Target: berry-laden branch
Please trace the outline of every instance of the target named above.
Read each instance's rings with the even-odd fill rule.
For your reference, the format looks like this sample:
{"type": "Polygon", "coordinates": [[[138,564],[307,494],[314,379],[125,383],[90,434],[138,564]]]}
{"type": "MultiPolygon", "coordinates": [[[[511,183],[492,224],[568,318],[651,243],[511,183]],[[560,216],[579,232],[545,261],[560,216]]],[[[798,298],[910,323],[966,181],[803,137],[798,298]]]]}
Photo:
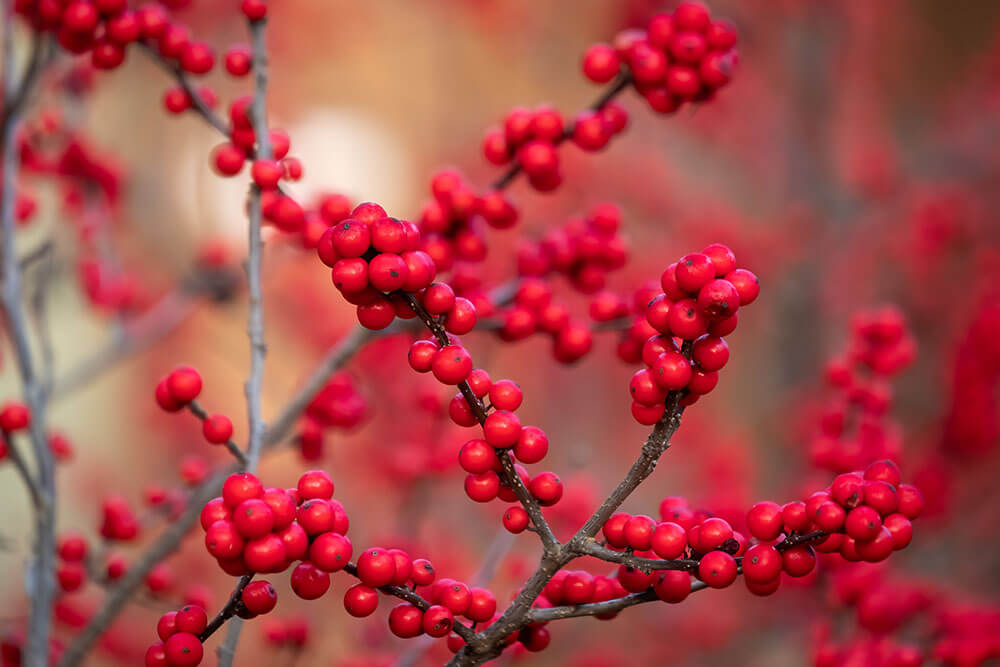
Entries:
{"type": "MultiPolygon", "coordinates": [[[[513,489],[519,501],[526,511],[547,552],[552,552],[558,549],[560,545],[548,524],[536,499],[529,492],[506,451],[497,450],[496,454],[503,468],[500,477],[503,483],[513,489]]],[[[434,336],[442,349],[451,344],[448,334],[441,322],[432,317],[413,294],[404,291],[403,296],[407,303],[434,336]]],[[[485,426],[488,416],[485,406],[472,390],[467,380],[462,380],[457,386],[473,415],[480,425],[485,426]]]]}
{"type": "MultiPolygon", "coordinates": [[[[30,667],[39,667],[47,663],[55,592],[55,550],[56,504],[55,461],[46,436],[46,398],[42,380],[37,374],[30,346],[28,329],[23,308],[20,262],[16,252],[15,229],[15,189],[20,168],[17,138],[22,122],[21,114],[26,100],[32,93],[42,72],[40,51],[43,38],[36,37],[31,62],[18,83],[15,77],[13,32],[14,28],[13,3],[4,3],[3,36],[3,112],[0,136],[0,227],[2,231],[2,302],[5,327],[13,343],[26,407],[21,418],[3,425],[9,436],[16,430],[27,429],[37,470],[37,484],[28,484],[35,499],[33,504],[35,536],[27,580],[27,593],[31,603],[24,663],[30,667]]],[[[32,479],[22,460],[25,483],[32,479]]]]}

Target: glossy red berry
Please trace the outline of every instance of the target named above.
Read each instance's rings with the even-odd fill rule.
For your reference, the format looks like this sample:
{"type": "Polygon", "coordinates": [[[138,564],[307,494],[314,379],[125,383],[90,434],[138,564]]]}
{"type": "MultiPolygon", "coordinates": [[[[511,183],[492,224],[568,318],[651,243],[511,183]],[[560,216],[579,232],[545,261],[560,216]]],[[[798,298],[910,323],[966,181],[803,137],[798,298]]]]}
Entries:
{"type": "Polygon", "coordinates": [[[345,592],[344,599],[344,604],[345,608],[350,615],[356,617],[365,617],[371,615],[377,609],[379,599],[377,590],[360,583],[352,586],[345,592]]]}
{"type": "Polygon", "coordinates": [[[274,525],[274,514],[269,505],[260,499],[255,498],[244,501],[234,509],[232,522],[242,537],[249,540],[259,538],[270,533],[274,525]]]}
{"type": "Polygon", "coordinates": [[[518,534],[524,531],[529,526],[529,514],[520,506],[510,507],[505,513],[502,520],[505,529],[514,534],[518,534]]]}
{"type": "Polygon", "coordinates": [[[390,584],[395,576],[395,562],[391,554],[380,548],[375,547],[369,549],[362,553],[357,562],[358,577],[362,583],[374,588],[390,584]]]}
{"type": "Polygon", "coordinates": [[[226,415],[216,414],[206,418],[202,425],[203,435],[208,442],[214,444],[223,444],[231,439],[233,432],[233,426],[231,421],[226,415]]]}
{"type": "Polygon", "coordinates": [[[198,371],[190,367],[181,367],[176,369],[167,376],[167,387],[172,397],[180,404],[186,404],[194,400],[199,395],[202,388],[202,380],[198,371]]]}
{"type": "Polygon", "coordinates": [[[273,610],[277,603],[277,593],[273,586],[268,582],[264,580],[257,580],[249,583],[244,590],[241,596],[241,600],[249,612],[255,615],[265,614],[273,610]]]}
{"type": "Polygon", "coordinates": [[[177,632],[165,640],[163,648],[168,664],[172,667],[192,667],[200,664],[203,657],[203,647],[201,641],[193,634],[186,632],[177,632]]]}
{"type": "Polygon", "coordinates": [[[309,559],[317,568],[326,572],[337,572],[344,568],[350,560],[353,551],[351,542],[347,537],[333,532],[321,533],[316,537],[309,548],[309,559]]]}
{"type": "Polygon", "coordinates": [[[436,353],[432,362],[432,371],[435,377],[444,384],[456,385],[466,380],[473,367],[472,359],[464,348],[458,345],[448,345],[443,347],[436,353]]]}
{"type": "Polygon", "coordinates": [[[755,582],[769,582],[779,577],[783,569],[783,560],[781,554],[771,546],[764,544],[756,544],[747,549],[743,557],[742,564],[744,576],[755,582]]]}
{"type": "Polygon", "coordinates": [[[298,498],[300,502],[304,502],[308,500],[317,498],[326,500],[332,499],[334,492],[334,484],[329,474],[321,470],[311,470],[301,475],[297,484],[298,498]]]}
{"type": "Polygon", "coordinates": [[[302,562],[293,569],[291,576],[291,586],[296,595],[305,600],[314,600],[326,593],[330,586],[330,575],[320,570],[308,562],[302,562]]]}
{"type": "Polygon", "coordinates": [[[683,601],[690,594],[691,588],[691,577],[688,572],[680,570],[667,570],[657,575],[656,581],[653,585],[653,589],[658,598],[662,601],[675,604],[683,601]]]}
{"type": "Polygon", "coordinates": [[[516,458],[523,463],[536,463],[542,460],[547,455],[549,445],[547,436],[540,428],[533,426],[523,426],[519,435],[518,442],[514,445],[513,452],[516,458]]]}
{"type": "Polygon", "coordinates": [[[529,490],[542,506],[548,506],[556,504],[561,498],[563,494],[563,485],[560,479],[555,473],[549,472],[542,472],[535,476],[531,481],[529,485],[529,490]]]}
{"type": "Polygon", "coordinates": [[[815,568],[816,558],[812,547],[808,545],[798,545],[786,550],[782,553],[783,568],[786,573],[793,577],[802,577],[808,574],[815,568]]]}
{"type": "Polygon", "coordinates": [[[487,417],[483,426],[484,440],[491,446],[497,448],[507,448],[512,447],[518,443],[522,429],[521,424],[515,413],[503,409],[492,413],[487,417]]]}
{"type": "Polygon", "coordinates": [[[612,80],[618,73],[620,65],[619,60],[614,48],[606,44],[594,44],[587,49],[584,54],[582,64],[583,74],[594,83],[606,83],[612,80]]]}
{"type": "Polygon", "coordinates": [[[496,462],[496,456],[493,448],[483,440],[476,439],[466,442],[461,449],[459,453],[459,464],[466,472],[477,474],[492,470],[496,462]]]}
{"type": "Polygon", "coordinates": [[[395,635],[402,638],[410,638],[418,636],[423,633],[423,613],[416,607],[407,603],[396,605],[389,614],[389,627],[391,632],[395,635]]]}
{"type": "Polygon", "coordinates": [[[756,275],[749,271],[744,269],[736,269],[725,275],[725,280],[733,285],[739,296],[739,305],[744,306],[750,305],[758,297],[760,289],[759,281],[756,275]]]}

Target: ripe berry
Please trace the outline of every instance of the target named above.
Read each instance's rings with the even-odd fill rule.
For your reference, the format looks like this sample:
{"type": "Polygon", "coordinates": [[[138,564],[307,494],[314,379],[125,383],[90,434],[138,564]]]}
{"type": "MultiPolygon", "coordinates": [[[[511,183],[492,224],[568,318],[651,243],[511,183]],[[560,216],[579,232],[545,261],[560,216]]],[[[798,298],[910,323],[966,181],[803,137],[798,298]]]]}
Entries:
{"type": "Polygon", "coordinates": [[[223,489],[222,496],[227,506],[234,508],[244,501],[254,498],[258,498],[263,495],[263,487],[259,479],[251,473],[234,473],[227,478],[223,485],[223,489]]]}
{"type": "Polygon", "coordinates": [[[244,540],[231,521],[217,521],[210,525],[206,533],[205,542],[207,550],[216,558],[225,559],[235,558],[241,554],[245,546],[244,540]]]}
{"type": "Polygon", "coordinates": [[[886,559],[892,552],[895,546],[895,540],[889,528],[882,526],[874,538],[870,540],[855,540],[855,549],[858,555],[864,560],[868,562],[879,562],[886,559]]]}
{"type": "Polygon", "coordinates": [[[651,373],[658,386],[669,391],[675,391],[685,388],[691,380],[692,370],[690,361],[680,352],[668,351],[659,355],[650,366],[651,373]]]}
{"type": "Polygon", "coordinates": [[[490,414],[483,425],[484,440],[491,446],[497,448],[505,448],[512,447],[518,443],[522,429],[520,421],[513,412],[502,410],[490,414]]]}
{"type": "Polygon", "coordinates": [[[376,547],[366,550],[359,558],[357,564],[357,576],[361,582],[374,588],[390,584],[395,576],[395,563],[393,557],[385,550],[376,547]]]}
{"type": "Polygon", "coordinates": [[[377,609],[378,603],[378,593],[375,589],[360,583],[352,586],[345,592],[344,601],[345,608],[350,615],[356,617],[365,617],[371,615],[377,609]]]}
{"type": "Polygon", "coordinates": [[[243,552],[243,558],[247,568],[254,572],[268,573],[283,571],[287,566],[287,554],[284,547],[284,543],[278,535],[268,534],[263,537],[248,541],[243,552]]]}
{"type": "Polygon", "coordinates": [[[530,481],[529,490],[542,506],[550,506],[555,504],[561,499],[563,492],[563,485],[560,479],[555,473],[549,472],[541,472],[530,481]]]}
{"type": "Polygon", "coordinates": [[[812,518],[818,528],[827,532],[834,533],[842,530],[846,516],[846,512],[842,506],[833,501],[827,501],[819,506],[815,514],[812,518]]]}
{"type": "Polygon", "coordinates": [[[899,501],[895,488],[890,483],[879,480],[866,480],[863,485],[864,504],[874,509],[883,517],[898,511],[899,501]]]}
{"type": "Polygon", "coordinates": [[[486,589],[482,588],[470,588],[471,599],[470,603],[464,615],[474,622],[485,622],[491,619],[496,611],[497,603],[493,593],[486,589]]]}
{"type": "Polygon", "coordinates": [[[623,530],[623,536],[631,548],[638,551],[645,551],[651,548],[651,539],[656,523],[651,517],[643,515],[637,515],[630,518],[626,523],[623,530]]]}
{"type": "Polygon", "coordinates": [[[161,616],[157,623],[157,634],[163,642],[178,631],[176,622],[177,612],[173,611],[169,611],[161,616]]]}
{"type": "Polygon", "coordinates": [[[252,54],[250,48],[245,45],[233,45],[227,50],[224,58],[225,68],[230,75],[237,77],[242,77],[249,73],[252,65],[252,54]]]}
{"type": "Polygon", "coordinates": [[[447,312],[444,324],[447,331],[452,334],[461,335],[468,333],[474,329],[477,321],[477,310],[474,304],[468,299],[461,297],[456,297],[454,306],[447,312]]]}
{"type": "Polygon", "coordinates": [[[423,633],[423,613],[416,607],[407,603],[403,603],[398,605],[391,610],[389,617],[389,627],[392,633],[397,636],[403,638],[410,638],[418,636],[423,633]]]}
{"type": "Polygon", "coordinates": [[[207,441],[213,444],[224,444],[232,437],[233,431],[233,426],[231,421],[226,415],[216,414],[206,418],[202,425],[203,434],[207,441]]]}
{"type": "Polygon", "coordinates": [[[203,657],[203,647],[201,641],[193,634],[185,632],[178,632],[169,637],[164,643],[164,651],[168,664],[172,667],[192,667],[200,664],[203,657]]]}
{"type": "Polygon", "coordinates": [[[497,460],[493,448],[483,440],[476,439],[466,442],[461,449],[459,453],[459,462],[461,467],[467,472],[477,474],[492,470],[497,460]]]}
{"type": "Polygon", "coordinates": [[[583,604],[591,602],[595,591],[595,584],[593,575],[584,571],[569,571],[563,581],[562,590],[563,600],[568,604],[572,605],[583,604]]]}
{"type": "Polygon", "coordinates": [[[448,345],[443,347],[435,354],[432,364],[432,371],[435,377],[444,384],[456,385],[462,382],[467,378],[473,367],[472,359],[464,348],[458,345],[448,345]]]}
{"type": "Polygon", "coordinates": [[[491,386],[489,392],[489,398],[490,402],[495,409],[505,411],[513,411],[520,407],[523,399],[523,395],[519,386],[514,382],[510,380],[500,380],[491,386]]]}
{"type": "Polygon", "coordinates": [[[877,511],[867,506],[860,506],[848,512],[845,522],[844,527],[845,532],[853,539],[862,541],[874,539],[878,534],[882,526],[882,521],[877,511]]]}
{"type": "Polygon", "coordinates": [[[783,569],[789,575],[793,577],[801,577],[807,575],[814,569],[816,562],[815,554],[811,546],[807,545],[797,545],[783,552],[782,555],[783,569]]]}
{"type": "Polygon", "coordinates": [[[594,83],[606,83],[612,80],[618,73],[620,67],[618,57],[613,47],[606,44],[594,44],[586,50],[583,57],[582,66],[584,75],[594,83]]]}
{"type": "Polygon", "coordinates": [[[304,502],[311,499],[317,498],[328,500],[332,498],[334,491],[334,484],[329,474],[321,470],[311,470],[301,475],[297,485],[298,497],[300,502],[304,502]]]}
{"type": "Polygon", "coordinates": [[[524,531],[527,527],[529,523],[529,516],[523,508],[519,506],[508,508],[503,517],[503,524],[506,530],[514,534],[518,534],[524,531]]]}
{"type": "Polygon", "coordinates": [[[462,615],[466,613],[471,602],[471,593],[469,588],[466,584],[457,581],[453,581],[441,589],[439,594],[434,598],[437,603],[444,606],[455,615],[462,615]]]}
{"type": "Polygon", "coordinates": [[[540,428],[533,426],[523,426],[519,435],[518,442],[514,445],[513,452],[516,458],[523,463],[536,463],[542,460],[546,456],[548,449],[548,440],[546,434],[540,428]]]}
{"type": "Polygon", "coordinates": [[[669,320],[670,331],[673,335],[685,340],[695,340],[707,331],[709,320],[700,308],[694,299],[685,299],[675,303],[670,311],[669,320]]]}
{"type": "Polygon", "coordinates": [[[760,288],[758,279],[756,275],[749,271],[744,269],[736,269],[725,275],[725,280],[731,283],[735,288],[739,296],[739,305],[746,306],[751,304],[758,297],[760,288]]]}
{"type": "Polygon", "coordinates": [[[344,568],[350,560],[353,551],[351,542],[347,537],[333,532],[326,532],[316,537],[309,549],[309,560],[318,568],[327,572],[335,572],[344,568]]]}
{"type": "Polygon", "coordinates": [[[420,586],[430,585],[434,581],[435,575],[435,571],[433,566],[427,559],[415,559],[412,563],[412,572],[411,577],[414,583],[420,586]]]}
{"type": "Polygon", "coordinates": [[[268,534],[274,526],[274,514],[270,507],[261,499],[247,499],[233,510],[233,523],[241,536],[247,539],[256,539],[268,534]]]}
{"type": "Polygon", "coordinates": [[[314,600],[326,593],[330,586],[330,575],[320,570],[308,562],[302,562],[293,569],[290,581],[293,591],[301,598],[307,600],[314,600]]]}
{"type": "Polygon", "coordinates": [[[657,524],[650,538],[650,545],[654,552],[661,558],[670,560],[679,558],[687,547],[687,534],[683,527],[673,522],[662,522],[657,524]]]}
{"type": "Polygon", "coordinates": [[[273,610],[277,602],[277,594],[275,589],[268,581],[261,580],[251,582],[247,585],[242,594],[241,599],[248,611],[254,615],[265,614],[273,610]]]}
{"type": "Polygon", "coordinates": [[[691,578],[688,572],[680,570],[667,570],[657,575],[657,579],[653,585],[653,589],[658,598],[665,602],[672,603],[678,603],[683,601],[690,594],[691,588],[691,578]]]}
{"type": "Polygon", "coordinates": [[[744,555],[742,565],[744,576],[751,581],[763,583],[776,579],[780,576],[783,568],[783,560],[781,554],[771,546],[764,544],[756,544],[748,549],[744,555]]]}
{"type": "Polygon", "coordinates": [[[254,161],[251,170],[251,176],[255,184],[261,189],[268,190],[276,188],[282,175],[282,169],[280,165],[276,160],[262,159],[258,159],[254,161]]]}
{"type": "Polygon", "coordinates": [[[178,403],[186,404],[197,398],[202,388],[202,380],[198,371],[190,367],[180,367],[171,372],[167,379],[167,388],[172,396],[178,403]]]}
{"type": "Polygon", "coordinates": [[[692,350],[692,358],[702,370],[709,372],[721,370],[729,360],[729,350],[728,345],[722,337],[706,335],[695,341],[692,350]]]}
{"type": "Polygon", "coordinates": [[[899,499],[899,512],[907,518],[911,520],[916,519],[922,512],[924,505],[924,500],[922,492],[914,486],[906,484],[901,484],[898,488],[897,494],[899,499]]]}
{"type": "Polygon", "coordinates": [[[298,508],[296,517],[298,522],[309,536],[313,536],[333,531],[335,526],[335,513],[334,506],[327,500],[315,498],[306,501],[298,508]]]}
{"type": "Polygon", "coordinates": [[[500,489],[500,481],[498,475],[491,470],[486,472],[478,474],[471,474],[466,477],[464,486],[466,493],[471,500],[478,502],[488,502],[497,497],[500,489]]]}
{"type": "Polygon", "coordinates": [[[776,539],[782,531],[784,518],[782,509],[775,502],[757,502],[749,511],[747,515],[747,527],[752,535],[762,541],[770,541],[776,539]]]}
{"type": "Polygon", "coordinates": [[[656,380],[653,372],[648,369],[644,368],[635,372],[630,382],[629,388],[631,396],[635,401],[643,405],[652,406],[663,404],[666,397],[666,391],[656,380]]]}

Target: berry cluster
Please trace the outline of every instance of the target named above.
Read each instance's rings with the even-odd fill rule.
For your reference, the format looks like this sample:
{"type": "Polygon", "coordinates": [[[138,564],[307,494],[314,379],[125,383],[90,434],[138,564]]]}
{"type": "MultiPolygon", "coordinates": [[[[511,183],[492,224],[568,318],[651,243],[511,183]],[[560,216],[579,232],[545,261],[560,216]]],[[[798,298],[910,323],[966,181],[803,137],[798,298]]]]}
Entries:
{"type": "MultiPolygon", "coordinates": [[[[388,217],[382,207],[372,203],[363,203],[355,208],[347,218],[326,230],[319,239],[317,251],[321,261],[331,268],[332,282],[347,300],[357,306],[357,316],[360,323],[368,329],[385,329],[397,317],[412,318],[415,314],[398,291],[416,292],[431,285],[437,271],[434,260],[422,249],[420,232],[415,224],[388,217]]],[[[450,324],[449,329],[461,334],[471,330],[475,323],[475,311],[466,300],[458,301],[453,299],[447,310],[440,313],[450,324]]]]}
{"type": "Polygon", "coordinates": [[[444,169],[433,175],[430,186],[432,197],[422,208],[419,220],[419,228],[422,238],[421,248],[433,258],[438,270],[442,272],[450,270],[456,261],[481,262],[486,258],[488,250],[485,235],[485,224],[496,229],[509,229],[517,223],[518,211],[498,188],[477,194],[476,190],[456,169],[444,169]]]}
{"type": "Polygon", "coordinates": [[[313,397],[306,409],[306,417],[302,423],[298,441],[303,459],[307,461],[315,461],[322,458],[324,447],[324,431],[331,429],[351,429],[361,424],[368,415],[368,404],[356,387],[351,377],[346,374],[337,374],[313,397]]]}
{"type": "Polygon", "coordinates": [[[346,535],[349,525],[348,517],[342,505],[333,499],[334,483],[324,471],[314,470],[303,473],[295,489],[265,488],[257,477],[249,473],[232,474],[224,483],[222,495],[208,502],[201,511],[201,524],[205,532],[205,546],[224,571],[233,576],[255,573],[282,573],[296,561],[302,561],[292,573],[292,588],[301,597],[314,600],[329,587],[329,572],[339,571],[346,566],[352,553],[352,546],[346,535]]]}
{"type": "Polygon", "coordinates": [[[661,277],[662,292],[649,302],[645,314],[646,321],[659,333],[645,341],[641,355],[646,367],[633,374],[629,387],[633,401],[632,414],[638,423],[650,425],[659,421],[664,411],[664,402],[669,392],[684,391],[682,405],[689,405],[716,387],[719,372],[729,360],[728,345],[723,337],[733,332],[738,324],[738,307],[751,304],[759,295],[759,283],[754,273],[736,267],[735,256],[728,247],[714,243],[699,253],[690,253],[667,267],[661,277]]]}
{"type": "Polygon", "coordinates": [[[849,472],[837,476],[828,488],[811,494],[804,502],[796,502],[780,507],[773,503],[758,503],[748,512],[747,523],[751,534],[761,540],[775,539],[774,531],[803,533],[812,530],[822,531],[828,535],[815,548],[824,553],[838,552],[847,561],[880,562],[896,550],[906,547],[912,538],[912,520],[919,516],[924,506],[923,495],[915,486],[901,483],[901,476],[897,465],[888,459],[872,462],[863,472],[849,472]]]}
{"type": "Polygon", "coordinates": [[[877,459],[898,459],[902,443],[899,428],[889,414],[893,394],[889,381],[911,363],[915,355],[915,343],[899,310],[892,306],[858,313],[852,321],[852,336],[846,355],[827,364],[826,375],[827,383],[836,393],[828,402],[820,416],[818,433],[809,444],[814,465],[839,473],[858,469],[877,459]]]}
{"type": "Polygon", "coordinates": [[[623,131],[628,123],[628,112],[618,103],[608,102],[596,110],[589,110],[579,113],[573,123],[567,125],[562,114],[551,106],[544,105],[535,109],[515,108],[505,116],[502,128],[490,128],[483,139],[483,154],[490,163],[501,166],[515,160],[517,165],[527,176],[531,186],[542,193],[557,189],[562,182],[557,146],[569,137],[582,150],[596,151],[605,147],[613,136],[623,131]]]}
{"type": "Polygon", "coordinates": [[[87,577],[86,559],[88,554],[88,543],[80,534],[69,534],[61,537],[57,545],[57,554],[60,561],[56,571],[57,580],[60,590],[68,593],[81,589],[87,577]]]}
{"type": "Polygon", "coordinates": [[[186,605],[180,610],[167,612],[160,617],[157,624],[157,634],[160,640],[148,648],[145,657],[145,667],[193,667],[201,664],[204,654],[202,641],[199,635],[204,632],[208,624],[207,610],[198,605],[186,605]]]}
{"type": "Polygon", "coordinates": [[[595,83],[607,83],[617,76],[622,66],[627,67],[637,90],[656,113],[673,113],[689,102],[701,102],[711,99],[719,89],[729,83],[738,58],[736,49],[737,35],[735,28],[726,21],[713,20],[708,9],[699,2],[685,1],[671,13],[658,14],[651,19],[645,29],[630,29],[617,34],[613,45],[595,44],[586,51],[582,65],[585,76],[595,83]]]}

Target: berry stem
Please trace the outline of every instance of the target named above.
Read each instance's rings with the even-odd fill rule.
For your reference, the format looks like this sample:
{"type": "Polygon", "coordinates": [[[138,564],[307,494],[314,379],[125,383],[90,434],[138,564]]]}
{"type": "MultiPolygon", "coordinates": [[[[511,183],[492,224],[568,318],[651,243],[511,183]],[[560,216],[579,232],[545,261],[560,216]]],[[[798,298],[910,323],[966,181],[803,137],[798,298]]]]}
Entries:
{"type": "Polygon", "coordinates": [[[190,99],[193,107],[202,118],[225,136],[229,135],[228,125],[207,103],[204,99],[192,85],[184,70],[176,63],[166,59],[152,46],[144,41],[137,43],[147,55],[156,63],[171,74],[190,99]]]}
{"type": "MultiPolygon", "coordinates": [[[[247,457],[237,444],[231,438],[224,443],[227,449],[242,466],[247,466],[248,462],[247,457]]],[[[205,410],[200,405],[197,401],[191,401],[187,406],[189,411],[197,417],[200,421],[204,422],[209,416],[205,410]]]]}
{"type": "Polygon", "coordinates": [[[239,578],[235,587],[229,599],[226,604],[212,620],[208,624],[203,632],[198,636],[199,640],[203,642],[218,630],[229,619],[237,614],[242,603],[242,593],[246,587],[254,577],[256,573],[249,573],[239,578]]]}

